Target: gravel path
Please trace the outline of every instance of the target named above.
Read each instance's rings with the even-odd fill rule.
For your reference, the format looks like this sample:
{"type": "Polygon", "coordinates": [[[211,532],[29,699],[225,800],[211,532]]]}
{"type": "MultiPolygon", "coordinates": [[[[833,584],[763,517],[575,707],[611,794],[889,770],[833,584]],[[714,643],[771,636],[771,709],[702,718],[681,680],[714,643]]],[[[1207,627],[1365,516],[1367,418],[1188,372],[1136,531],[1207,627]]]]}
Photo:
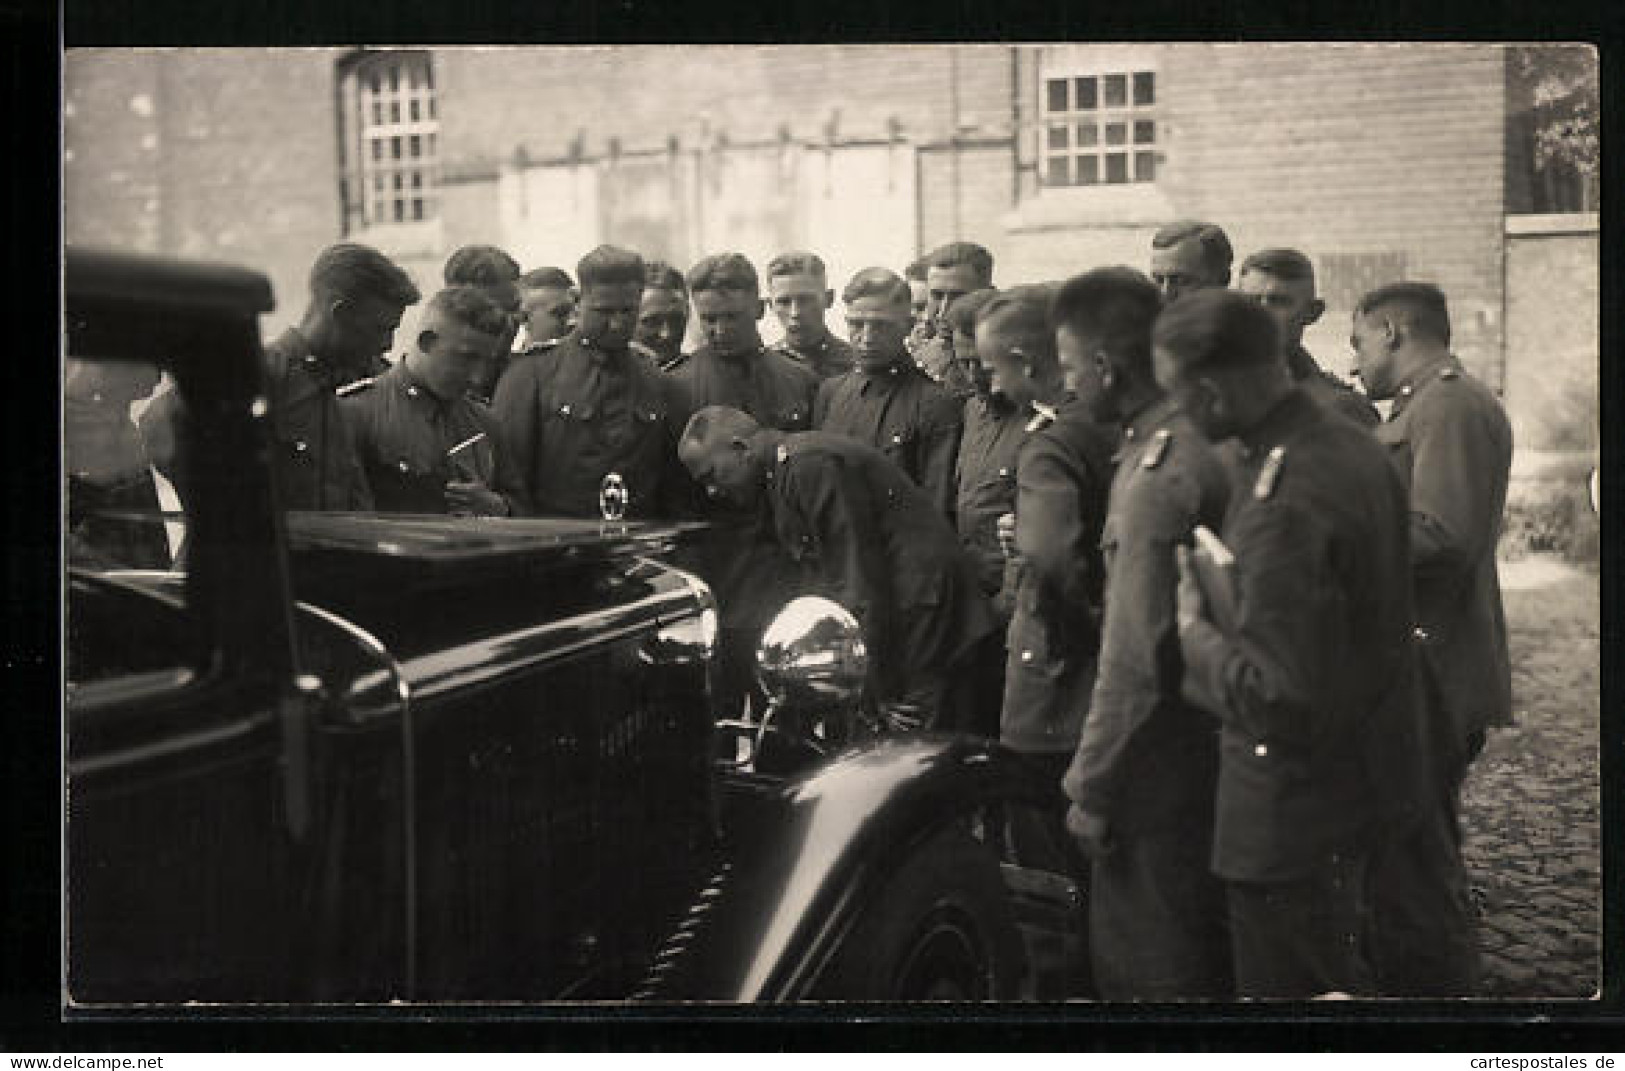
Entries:
{"type": "Polygon", "coordinates": [[[1503,588],[1513,668],[1515,727],[1492,731],[1487,746],[1470,773],[1464,792],[1465,851],[1471,879],[1485,894],[1479,940],[1484,954],[1484,995],[1503,998],[1589,998],[1598,990],[1600,969],[1599,680],[1599,586],[1597,574],[1537,559],[1503,566],[1503,588]]]}

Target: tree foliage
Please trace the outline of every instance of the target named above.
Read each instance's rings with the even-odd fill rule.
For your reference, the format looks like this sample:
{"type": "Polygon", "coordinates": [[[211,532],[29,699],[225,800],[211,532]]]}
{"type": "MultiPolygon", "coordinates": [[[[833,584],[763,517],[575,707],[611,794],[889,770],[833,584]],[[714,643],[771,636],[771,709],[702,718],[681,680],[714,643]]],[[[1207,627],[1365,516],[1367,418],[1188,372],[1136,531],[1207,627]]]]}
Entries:
{"type": "Polygon", "coordinates": [[[1554,163],[1567,164],[1591,181],[1598,176],[1600,96],[1598,55],[1591,45],[1545,44],[1517,47],[1512,50],[1512,72],[1526,94],[1525,99],[1532,112],[1536,166],[1542,168],[1554,163]]]}

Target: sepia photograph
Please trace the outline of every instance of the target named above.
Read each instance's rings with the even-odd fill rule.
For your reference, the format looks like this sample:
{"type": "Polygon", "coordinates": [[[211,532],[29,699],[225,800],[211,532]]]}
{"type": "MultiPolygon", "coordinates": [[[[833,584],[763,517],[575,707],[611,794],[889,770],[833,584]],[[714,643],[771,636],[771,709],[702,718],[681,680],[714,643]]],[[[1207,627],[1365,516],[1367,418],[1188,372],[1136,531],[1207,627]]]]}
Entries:
{"type": "Polygon", "coordinates": [[[1393,1008],[1597,1001],[1603,989],[1600,770],[1600,53],[1584,43],[1051,43],[68,48],[62,58],[62,1016],[268,1010],[704,1011],[742,1006],[1036,1008],[1082,1019],[1116,1008],[1348,1001],[1393,1008]]]}

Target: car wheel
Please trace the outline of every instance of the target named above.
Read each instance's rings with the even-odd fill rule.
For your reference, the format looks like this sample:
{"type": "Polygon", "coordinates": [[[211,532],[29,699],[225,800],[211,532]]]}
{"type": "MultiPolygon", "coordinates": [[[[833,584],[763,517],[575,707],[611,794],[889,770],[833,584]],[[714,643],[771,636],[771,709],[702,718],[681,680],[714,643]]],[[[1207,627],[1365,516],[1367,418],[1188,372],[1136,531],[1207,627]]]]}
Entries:
{"type": "Polygon", "coordinates": [[[975,1001],[1013,998],[1021,971],[1021,943],[993,849],[973,839],[961,820],[939,831],[908,856],[900,868],[887,879],[840,945],[819,989],[825,999],[940,1001],[975,1001]]]}

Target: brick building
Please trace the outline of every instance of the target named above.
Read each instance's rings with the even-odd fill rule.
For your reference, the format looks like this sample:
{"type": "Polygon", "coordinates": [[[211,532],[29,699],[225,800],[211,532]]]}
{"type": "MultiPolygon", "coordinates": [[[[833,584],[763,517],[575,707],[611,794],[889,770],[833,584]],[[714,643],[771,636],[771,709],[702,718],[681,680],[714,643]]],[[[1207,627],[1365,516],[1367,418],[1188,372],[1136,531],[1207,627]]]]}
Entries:
{"type": "MultiPolygon", "coordinates": [[[[1226,45],[1150,44],[486,49],[71,51],[65,70],[65,229],[68,240],[238,261],[267,270],[282,301],[271,327],[296,317],[306,269],[318,248],[346,234],[392,252],[430,289],[449,250],[473,240],[504,245],[524,264],[567,266],[599,241],[615,241],[684,266],[706,253],[733,247],[760,261],[785,247],[808,246],[826,255],[836,281],[872,262],[896,267],[950,238],[978,239],[995,253],[999,284],[1060,277],[1103,263],[1146,264],[1151,232],[1176,217],[1210,218],[1227,228],[1240,255],[1264,245],[1295,244],[1315,258],[1330,309],[1307,342],[1331,367],[1346,367],[1348,310],[1365,289],[1403,276],[1436,281],[1451,295],[1459,354],[1497,388],[1532,378],[1508,374],[1508,339],[1540,336],[1539,325],[1508,325],[1509,316],[1545,316],[1546,301],[1508,298],[1509,213],[1533,208],[1517,141],[1507,50],[1495,45],[1226,45]]],[[[1595,339],[1595,215],[1577,251],[1582,292],[1590,270],[1590,336],[1595,339]]],[[[1559,299],[1572,324],[1576,304],[1569,289],[1559,299]]]]}

